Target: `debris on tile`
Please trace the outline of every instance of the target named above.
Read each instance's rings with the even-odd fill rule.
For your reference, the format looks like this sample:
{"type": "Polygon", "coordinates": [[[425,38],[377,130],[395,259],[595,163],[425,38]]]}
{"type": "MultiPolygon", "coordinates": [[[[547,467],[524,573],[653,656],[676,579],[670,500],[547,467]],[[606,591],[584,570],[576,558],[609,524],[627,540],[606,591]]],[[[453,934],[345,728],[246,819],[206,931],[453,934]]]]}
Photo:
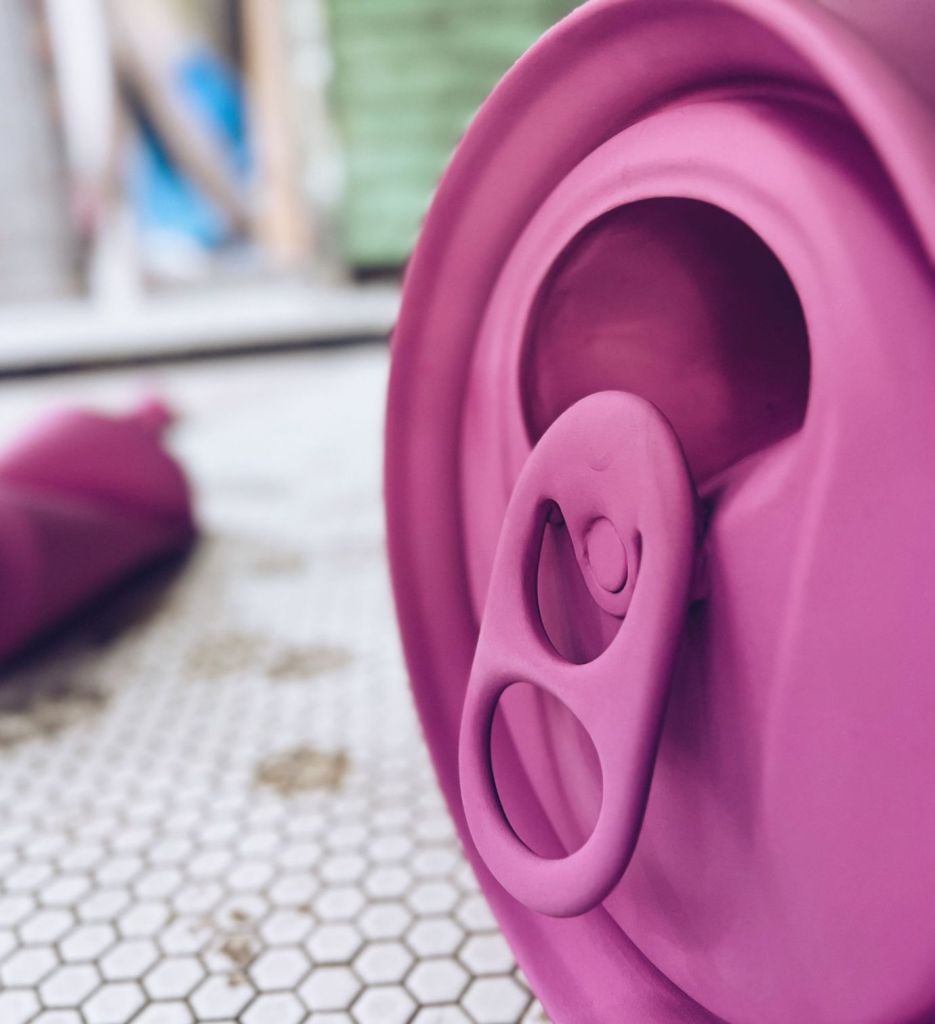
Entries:
{"type": "Polygon", "coordinates": [[[307,554],[299,548],[273,547],[264,548],[261,545],[249,564],[250,571],[257,576],[285,576],[300,572],[306,568],[309,560],[307,554]]]}
{"type": "Polygon", "coordinates": [[[55,675],[43,680],[25,679],[0,685],[0,748],[12,747],[41,736],[52,736],[101,711],[107,702],[107,694],[93,683],[77,678],[55,675]]]}
{"type": "Polygon", "coordinates": [[[272,659],[267,670],[268,677],[275,681],[296,681],[306,680],[347,666],[354,660],[350,650],[340,646],[323,644],[287,647],[278,652],[272,659]]]}
{"type": "Polygon", "coordinates": [[[186,663],[186,674],[192,678],[208,680],[220,680],[253,668],[261,660],[269,642],[269,638],[263,634],[235,629],[207,635],[200,639],[189,651],[186,663]]]}
{"type": "Polygon", "coordinates": [[[255,780],[258,784],[270,787],[285,796],[312,791],[335,791],[340,788],[349,766],[349,758],[345,751],[330,752],[307,747],[300,747],[275,754],[258,764],[255,774],[255,780]]]}

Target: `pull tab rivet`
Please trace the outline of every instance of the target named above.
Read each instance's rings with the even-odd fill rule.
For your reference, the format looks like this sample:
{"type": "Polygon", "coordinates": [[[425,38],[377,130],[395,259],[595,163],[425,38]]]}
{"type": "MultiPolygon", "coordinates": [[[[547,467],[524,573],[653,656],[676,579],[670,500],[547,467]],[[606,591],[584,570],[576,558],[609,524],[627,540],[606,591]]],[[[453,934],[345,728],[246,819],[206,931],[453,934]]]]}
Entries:
{"type": "Polygon", "coordinates": [[[628,560],[625,546],[612,522],[606,518],[600,518],[595,521],[588,530],[585,541],[586,557],[595,580],[602,589],[610,593],[618,593],[625,587],[628,577],[628,560]]]}

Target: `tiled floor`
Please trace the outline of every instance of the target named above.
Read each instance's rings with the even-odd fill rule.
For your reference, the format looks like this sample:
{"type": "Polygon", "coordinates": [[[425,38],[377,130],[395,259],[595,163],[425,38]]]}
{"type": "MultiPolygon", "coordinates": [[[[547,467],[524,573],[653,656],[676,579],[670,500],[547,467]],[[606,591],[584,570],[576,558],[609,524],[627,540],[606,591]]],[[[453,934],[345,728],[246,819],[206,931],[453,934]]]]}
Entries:
{"type": "MultiPolygon", "coordinates": [[[[174,440],[198,484],[204,536],[188,562],[133,590],[60,641],[53,654],[25,665],[0,683],[0,1020],[4,1024],[189,1024],[200,1020],[246,1024],[485,1024],[546,1021],[532,999],[459,851],[423,749],[408,695],[386,579],[380,499],[380,440],[387,353],[375,348],[175,368],[160,378],[183,415],[174,440]]],[[[114,404],[133,395],[138,374],[98,375],[0,386],[0,436],[5,436],[52,396],[114,404]]]]}

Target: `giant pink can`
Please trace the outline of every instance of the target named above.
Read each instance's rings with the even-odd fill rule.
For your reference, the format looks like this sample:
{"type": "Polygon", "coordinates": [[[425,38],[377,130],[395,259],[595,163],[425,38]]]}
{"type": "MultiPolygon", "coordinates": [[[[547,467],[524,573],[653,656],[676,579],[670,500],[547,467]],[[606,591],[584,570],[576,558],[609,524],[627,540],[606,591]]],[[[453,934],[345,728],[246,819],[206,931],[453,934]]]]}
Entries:
{"type": "Polygon", "coordinates": [[[559,1024],[726,1021],[732,1024],[915,1024],[935,1020],[935,277],[935,4],[922,0],[592,0],[556,27],[511,70],[474,120],[441,183],[408,272],[393,350],[387,425],[386,509],[395,597],[413,689],[443,791],[484,890],[535,991],[559,1024]]]}

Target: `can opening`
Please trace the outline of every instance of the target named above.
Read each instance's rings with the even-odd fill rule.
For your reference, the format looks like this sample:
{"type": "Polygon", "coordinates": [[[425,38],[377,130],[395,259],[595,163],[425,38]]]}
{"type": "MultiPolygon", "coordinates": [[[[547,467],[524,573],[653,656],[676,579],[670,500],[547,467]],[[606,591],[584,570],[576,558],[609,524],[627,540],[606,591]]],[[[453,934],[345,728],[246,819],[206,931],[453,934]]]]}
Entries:
{"type": "Polygon", "coordinates": [[[585,227],[562,253],[541,286],[527,326],[521,371],[526,428],[533,445],[562,411],[587,394],[612,388],[632,392],[653,402],[676,428],[698,487],[737,461],[793,433],[803,423],[808,397],[810,360],[807,330],[799,298],[783,266],[763,241],[738,218],[708,203],[684,198],[659,198],[615,208],[585,227]]]}

